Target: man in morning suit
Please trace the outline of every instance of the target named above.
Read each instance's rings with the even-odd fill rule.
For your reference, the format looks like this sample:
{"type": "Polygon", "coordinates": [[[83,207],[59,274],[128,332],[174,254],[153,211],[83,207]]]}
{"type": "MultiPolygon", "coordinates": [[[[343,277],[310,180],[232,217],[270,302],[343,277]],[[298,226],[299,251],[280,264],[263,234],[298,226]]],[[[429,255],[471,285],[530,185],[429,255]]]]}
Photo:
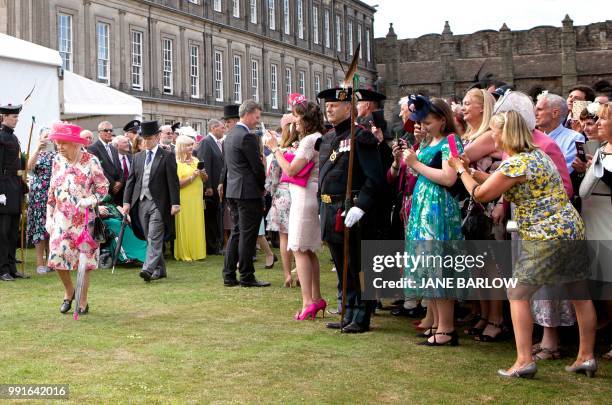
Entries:
{"type": "Polygon", "coordinates": [[[141,123],[141,133],[145,149],[134,156],[123,199],[123,213],[130,212],[135,235],[141,239],[147,240],[147,253],[140,275],[146,282],[167,277],[163,254],[164,234],[169,235],[172,239],[175,232],[174,217],[180,210],[180,195],[176,159],[175,155],[171,152],[159,147],[159,126],[156,120],[141,123]]]}
{"type": "Polygon", "coordinates": [[[345,318],[338,323],[330,323],[326,326],[333,329],[341,329],[346,333],[362,333],[369,330],[371,314],[375,305],[374,301],[362,300],[359,274],[361,270],[360,259],[361,228],[360,220],[368,223],[368,216],[375,215],[376,201],[385,181],[379,152],[376,143],[371,142],[373,134],[358,125],[355,130],[355,149],[352,184],[352,199],[350,207],[345,207],[344,203],[349,170],[350,137],[351,127],[351,89],[338,89],[323,90],[317,97],[325,100],[327,119],[334,127],[323,137],[319,147],[320,154],[319,189],[321,200],[320,208],[322,239],[327,242],[334,263],[341,288],[344,259],[344,249],[343,226],[350,228],[349,242],[350,246],[345,303],[345,318]],[[339,214],[344,212],[344,221],[339,214]]]}
{"type": "Polygon", "coordinates": [[[112,196],[115,204],[120,205],[123,201],[122,197],[125,183],[122,179],[122,173],[120,165],[118,153],[116,149],[112,144],[113,136],[113,127],[111,123],[107,121],[99,122],[98,129],[98,140],[89,146],[87,150],[98,158],[101,164],[105,176],[109,182],[109,192],[112,196]]]}
{"type": "Polygon", "coordinates": [[[201,141],[196,153],[198,160],[204,163],[204,169],[208,175],[208,179],[205,185],[204,197],[206,205],[205,212],[205,220],[206,246],[208,255],[219,255],[222,248],[223,238],[223,221],[222,206],[218,192],[218,187],[223,166],[222,143],[222,139],[224,135],[224,124],[220,121],[215,119],[211,119],[208,124],[210,131],[208,135],[201,141]]]}
{"type": "Polygon", "coordinates": [[[259,227],[263,216],[264,206],[264,195],[265,169],[262,155],[260,151],[260,141],[256,135],[250,132],[259,124],[262,106],[253,100],[246,100],[240,107],[239,112],[240,120],[227,136],[223,145],[224,165],[221,176],[221,183],[219,187],[219,193],[223,198],[224,192],[228,202],[232,219],[232,230],[228,241],[224,264],[223,275],[224,285],[229,287],[239,285],[246,287],[267,287],[271,283],[259,281],[255,278],[253,260],[255,253],[259,227]],[[239,262],[240,282],[236,278],[236,269],[239,262]]]}

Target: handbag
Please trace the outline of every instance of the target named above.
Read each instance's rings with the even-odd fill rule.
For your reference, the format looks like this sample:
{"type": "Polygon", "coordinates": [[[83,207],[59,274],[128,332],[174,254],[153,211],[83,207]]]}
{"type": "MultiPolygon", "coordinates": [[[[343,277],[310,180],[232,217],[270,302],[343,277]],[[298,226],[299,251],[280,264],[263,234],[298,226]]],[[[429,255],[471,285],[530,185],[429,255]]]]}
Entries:
{"type": "Polygon", "coordinates": [[[106,226],[102,220],[99,213],[98,206],[94,207],[95,216],[93,226],[93,239],[97,242],[101,244],[107,242],[110,236],[108,230],[106,226]]]}
{"type": "MultiPolygon", "coordinates": [[[[310,174],[315,165],[314,161],[310,161],[301,169],[299,173],[294,176],[288,176],[283,171],[281,178],[281,182],[285,182],[297,185],[306,188],[310,174]]],[[[292,152],[284,152],[284,157],[290,164],[296,156],[292,152]]]]}
{"type": "Polygon", "coordinates": [[[474,196],[474,189],[470,196],[468,203],[463,205],[462,212],[463,220],[461,226],[465,239],[470,240],[489,240],[493,239],[492,229],[493,227],[493,220],[488,216],[484,205],[475,201],[474,196]]]}

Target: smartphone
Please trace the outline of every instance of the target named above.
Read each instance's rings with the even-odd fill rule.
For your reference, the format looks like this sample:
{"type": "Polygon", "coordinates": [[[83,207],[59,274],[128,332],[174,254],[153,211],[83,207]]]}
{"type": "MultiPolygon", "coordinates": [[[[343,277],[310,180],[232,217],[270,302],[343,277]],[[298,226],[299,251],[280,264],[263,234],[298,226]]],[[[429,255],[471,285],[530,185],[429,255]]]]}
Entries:
{"type": "Polygon", "coordinates": [[[450,134],[447,138],[449,147],[451,154],[452,157],[459,157],[459,155],[456,144],[454,134],[450,134]]]}
{"type": "Polygon", "coordinates": [[[587,160],[585,150],[585,143],[583,142],[575,142],[576,149],[577,153],[577,157],[583,162],[586,162],[587,160]]]}
{"type": "Polygon", "coordinates": [[[386,130],[386,120],[385,120],[383,111],[379,110],[372,112],[372,116],[374,125],[384,131],[386,130]]]}
{"type": "Polygon", "coordinates": [[[205,162],[201,161],[197,163],[197,169],[201,171],[205,169],[205,162]]]}

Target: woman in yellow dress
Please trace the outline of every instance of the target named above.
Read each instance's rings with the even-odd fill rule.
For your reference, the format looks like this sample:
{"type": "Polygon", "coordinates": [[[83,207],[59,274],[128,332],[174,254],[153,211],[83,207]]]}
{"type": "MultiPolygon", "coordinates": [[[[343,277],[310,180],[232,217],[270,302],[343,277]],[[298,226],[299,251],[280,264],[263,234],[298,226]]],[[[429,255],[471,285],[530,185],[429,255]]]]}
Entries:
{"type": "Polygon", "coordinates": [[[176,260],[189,261],[205,259],[206,255],[203,191],[203,185],[207,180],[207,173],[203,170],[198,170],[198,159],[192,155],[194,144],[194,140],[186,135],[177,136],[176,143],[177,168],[180,185],[180,192],[181,210],[175,219],[176,227],[176,238],[174,244],[174,254],[176,260]]]}

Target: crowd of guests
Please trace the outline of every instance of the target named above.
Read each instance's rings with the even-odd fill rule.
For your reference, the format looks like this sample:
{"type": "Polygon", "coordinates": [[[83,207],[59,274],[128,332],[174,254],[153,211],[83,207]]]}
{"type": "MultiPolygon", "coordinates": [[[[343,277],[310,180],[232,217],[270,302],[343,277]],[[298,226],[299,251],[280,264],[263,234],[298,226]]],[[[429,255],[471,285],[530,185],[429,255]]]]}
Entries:
{"type": "MultiPolygon", "coordinates": [[[[574,86],[566,99],[546,91],[534,99],[503,84],[480,84],[468,90],[460,102],[414,94],[399,100],[401,127],[393,128],[382,117],[382,94],[359,88],[357,111],[353,112],[347,89],[329,89],[319,94],[323,106],[297,93],[288,98],[292,112],[283,116],[278,130],[260,130],[262,106],[252,100],[225,108],[224,120],[210,120],[208,134],[202,138],[189,127],[159,126],[157,122],[132,121],[123,128],[124,135],[115,136],[111,122],[100,122],[96,134],[64,122],[42,131],[38,144],[26,167],[31,171],[27,236],[36,247],[38,273],[56,270],[65,287],[61,313],[70,310],[75,293],[68,271],[77,269],[78,253],[87,253],[87,269],[98,268],[99,250],[76,242],[81,231],[86,228],[88,210],[95,208],[115,231],[125,215],[132,223],[127,228],[128,242],[122,259],[142,261],[141,277],[147,282],[165,278],[164,243],[170,241],[175,260],[198,261],[211,254],[225,254],[222,277],[225,286],[266,287],[271,284],[255,277],[254,259],[257,243],[266,254],[265,268],[271,268],[276,260],[264,232],[277,233],[285,287],[300,286],[302,303],[294,315],[294,320],[314,319],[320,312],[342,314],[344,318],[326,325],[350,333],[368,332],[375,303],[361,299],[359,240],[402,239],[409,254],[420,241],[487,240],[517,239],[522,241],[607,240],[612,238],[612,169],[612,139],[610,89],[599,94],[586,85],[574,86]],[[330,309],[321,292],[319,255],[325,244],[329,248],[338,278],[337,302],[330,309]],[[470,202],[480,205],[489,225],[467,232],[464,225],[470,202]],[[354,181],[349,206],[345,206],[345,184],[350,169],[354,181]],[[343,229],[349,228],[349,263],[345,265],[343,229]],[[350,143],[351,117],[356,117],[356,140],[350,143]],[[348,269],[347,287],[342,285],[344,269],[348,269]]],[[[484,300],[466,303],[470,311],[459,318],[456,298],[437,291],[408,288],[392,314],[420,318],[413,323],[425,346],[459,345],[459,324],[478,342],[496,342],[514,335],[518,355],[512,367],[497,371],[503,377],[531,377],[537,372],[537,361],[560,359],[558,327],[578,324],[579,342],[577,357],[565,370],[593,376],[596,372],[595,347],[597,330],[612,322],[612,303],[585,300],[532,300],[534,293],[554,277],[564,276],[564,282],[579,286],[587,277],[580,268],[569,274],[556,274],[563,245],[553,243],[519,254],[514,274],[520,286],[508,290],[510,317],[500,300],[484,300]],[[532,344],[534,323],[543,327],[541,342],[532,344]]],[[[87,288],[77,304],[80,313],[88,313],[87,288]]],[[[417,281],[428,276],[426,268],[416,268],[410,276],[417,281]]]]}

